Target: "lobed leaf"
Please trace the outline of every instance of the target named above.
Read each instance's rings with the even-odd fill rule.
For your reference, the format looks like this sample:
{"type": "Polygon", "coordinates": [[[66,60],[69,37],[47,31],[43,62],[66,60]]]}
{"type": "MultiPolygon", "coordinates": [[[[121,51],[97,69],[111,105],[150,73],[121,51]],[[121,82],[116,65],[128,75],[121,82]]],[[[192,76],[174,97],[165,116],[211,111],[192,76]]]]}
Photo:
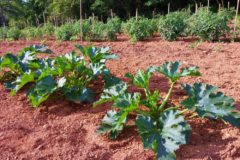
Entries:
{"type": "Polygon", "coordinates": [[[234,104],[235,103],[233,99],[227,96],[220,92],[216,92],[218,88],[211,85],[210,85],[202,83],[196,83],[191,86],[186,84],[182,86],[187,92],[189,96],[190,97],[186,99],[181,102],[181,104],[187,108],[196,112],[197,112],[200,117],[203,117],[217,119],[222,119],[226,121],[235,126],[240,127],[240,114],[235,111],[236,110],[234,104]]]}
{"type": "Polygon", "coordinates": [[[84,87],[85,88],[80,89],[76,86],[71,89],[65,89],[68,90],[64,92],[66,92],[65,95],[67,99],[76,103],[90,103],[94,101],[94,95],[95,95],[92,90],[89,89],[84,87]]]}
{"type": "Polygon", "coordinates": [[[183,116],[181,116],[179,111],[172,110],[168,110],[170,111],[163,112],[159,118],[160,119],[154,120],[153,118],[146,116],[142,115],[138,115],[137,119],[136,120],[136,124],[138,128],[138,131],[142,139],[145,148],[150,148],[156,151],[157,153],[157,158],[158,160],[175,159],[176,157],[174,153],[174,151],[178,149],[180,145],[188,143],[187,142],[187,138],[190,131],[190,127],[184,119],[183,116]]]}
{"type": "Polygon", "coordinates": [[[116,80],[114,77],[111,82],[109,80],[107,88],[104,89],[102,94],[99,100],[94,103],[93,106],[96,107],[96,106],[107,102],[116,100],[118,97],[124,94],[125,94],[126,91],[128,86],[127,85],[127,84],[122,81],[116,80]],[[116,84],[113,83],[116,82],[116,84]]]}
{"type": "Polygon", "coordinates": [[[149,81],[152,75],[153,71],[154,70],[141,71],[140,69],[136,74],[134,77],[131,73],[129,73],[125,74],[125,77],[129,78],[135,86],[146,89],[150,88],[149,87],[149,81]]]}
{"type": "Polygon", "coordinates": [[[122,131],[124,127],[124,124],[126,124],[127,120],[126,116],[123,113],[112,110],[111,110],[107,112],[107,113],[104,117],[101,124],[97,130],[97,133],[100,134],[104,134],[109,133],[110,140],[111,139],[116,139],[117,137],[122,131]]]}
{"type": "Polygon", "coordinates": [[[25,73],[22,75],[18,77],[17,78],[17,79],[10,84],[10,87],[8,84],[8,89],[11,89],[11,93],[9,93],[13,96],[14,95],[22,88],[27,84],[31,82],[34,82],[34,74],[32,72],[28,72],[26,73],[25,73]]]}
{"type": "Polygon", "coordinates": [[[181,71],[180,68],[182,64],[181,62],[177,61],[175,62],[168,62],[164,63],[161,67],[156,68],[157,71],[162,74],[169,78],[172,82],[176,82],[178,80],[182,77],[191,76],[199,76],[201,75],[199,71],[198,72],[198,67],[194,66],[186,68],[183,68],[181,71]]]}
{"type": "Polygon", "coordinates": [[[55,91],[59,88],[57,88],[57,83],[53,78],[52,76],[47,76],[37,82],[36,86],[29,92],[28,97],[29,100],[34,107],[38,107],[42,102],[46,101],[49,96],[55,91]]]}

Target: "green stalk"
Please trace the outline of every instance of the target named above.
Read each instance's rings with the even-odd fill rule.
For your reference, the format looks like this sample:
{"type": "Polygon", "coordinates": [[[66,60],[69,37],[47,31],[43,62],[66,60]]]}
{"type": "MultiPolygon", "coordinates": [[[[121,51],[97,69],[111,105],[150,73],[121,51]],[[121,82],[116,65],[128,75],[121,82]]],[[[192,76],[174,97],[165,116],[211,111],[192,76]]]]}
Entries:
{"type": "Polygon", "coordinates": [[[167,103],[171,95],[173,88],[175,84],[175,82],[171,82],[171,86],[169,90],[167,95],[158,109],[160,112],[161,108],[162,110],[163,108],[167,103]]]}
{"type": "Polygon", "coordinates": [[[150,114],[149,113],[139,109],[138,109],[134,111],[138,114],[141,114],[145,116],[150,116],[150,114]]]}

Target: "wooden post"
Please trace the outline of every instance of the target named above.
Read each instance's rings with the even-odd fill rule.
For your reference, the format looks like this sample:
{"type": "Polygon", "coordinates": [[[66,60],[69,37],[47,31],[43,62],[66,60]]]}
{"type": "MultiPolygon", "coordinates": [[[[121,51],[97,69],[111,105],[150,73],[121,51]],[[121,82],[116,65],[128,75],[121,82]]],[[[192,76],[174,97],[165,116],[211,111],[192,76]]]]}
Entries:
{"type": "Polygon", "coordinates": [[[87,14],[85,12],[85,19],[87,19],[87,14]]]}
{"type": "Polygon", "coordinates": [[[228,10],[230,10],[230,1],[228,1],[228,10]]]}
{"type": "Polygon", "coordinates": [[[138,8],[136,8],[136,22],[138,19],[138,8]]]}
{"type": "Polygon", "coordinates": [[[210,4],[210,0],[208,0],[207,7],[208,12],[209,10],[210,4]]]}
{"type": "Polygon", "coordinates": [[[45,12],[44,10],[43,15],[44,24],[45,26],[46,22],[45,12]]]}
{"type": "Polygon", "coordinates": [[[83,24],[82,11],[82,0],[80,0],[80,37],[81,35],[80,40],[83,41],[83,24]]]}
{"type": "Polygon", "coordinates": [[[111,18],[113,19],[114,18],[113,11],[111,8],[110,12],[111,10],[111,18]]]}
{"type": "Polygon", "coordinates": [[[219,2],[219,13],[221,10],[221,4],[219,2]]]}
{"type": "Polygon", "coordinates": [[[196,2],[195,7],[195,14],[198,10],[198,4],[196,2]]]}
{"type": "Polygon", "coordinates": [[[168,15],[170,12],[170,3],[168,3],[168,15]]]}
{"type": "Polygon", "coordinates": [[[239,10],[240,0],[238,0],[237,3],[236,13],[234,25],[234,33],[236,33],[236,30],[238,22],[238,14],[239,10]]]}
{"type": "Polygon", "coordinates": [[[92,14],[93,22],[95,20],[95,16],[93,12],[92,14]]]}

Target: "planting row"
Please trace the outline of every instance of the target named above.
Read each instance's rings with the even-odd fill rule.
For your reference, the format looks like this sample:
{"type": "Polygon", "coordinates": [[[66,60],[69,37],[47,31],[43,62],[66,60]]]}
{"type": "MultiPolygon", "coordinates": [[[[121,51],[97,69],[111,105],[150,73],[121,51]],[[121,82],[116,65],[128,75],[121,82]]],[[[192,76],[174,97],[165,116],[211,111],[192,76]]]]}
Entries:
{"type": "MultiPolygon", "coordinates": [[[[122,22],[119,18],[110,19],[105,23],[95,20],[91,18],[83,21],[83,39],[88,41],[95,40],[105,40],[112,41],[116,40],[118,33],[123,33],[128,35],[131,41],[139,41],[152,36],[158,32],[162,38],[170,41],[175,40],[179,37],[186,36],[196,36],[203,40],[213,41],[218,39],[223,36],[229,36],[234,39],[240,33],[236,32],[233,32],[232,24],[231,23],[234,14],[233,10],[222,10],[217,13],[214,13],[204,8],[202,8],[192,15],[190,11],[183,11],[173,12],[164,16],[155,16],[155,18],[151,19],[140,17],[136,18],[132,18],[126,22],[122,22]]],[[[78,21],[74,23],[68,23],[63,25],[59,27],[55,27],[50,24],[46,24],[43,26],[38,28],[34,27],[25,28],[21,30],[16,27],[10,28],[5,27],[0,29],[0,39],[9,39],[16,40],[20,38],[24,38],[29,40],[37,38],[47,38],[54,37],[59,40],[77,40],[80,36],[80,22],[78,21]]]]}
{"type": "Polygon", "coordinates": [[[106,102],[113,102],[111,108],[103,118],[97,130],[98,134],[108,134],[111,139],[116,139],[128,124],[129,117],[135,117],[130,115],[136,115],[135,123],[143,143],[144,148],[153,150],[156,154],[157,160],[169,160],[176,159],[175,151],[179,148],[179,146],[188,142],[191,128],[187,121],[192,117],[196,116],[213,120],[221,120],[234,126],[240,127],[240,114],[235,107],[234,100],[220,92],[217,91],[217,87],[205,83],[182,84],[182,88],[186,91],[188,97],[177,105],[170,103],[170,99],[175,86],[182,77],[193,76],[200,76],[201,74],[196,66],[182,67],[180,62],[167,62],[159,66],[150,67],[146,70],[140,70],[134,75],[127,73],[126,76],[129,80],[129,84],[112,75],[105,64],[106,60],[114,59],[118,57],[110,53],[109,48],[97,48],[93,46],[83,47],[79,45],[76,46],[78,52],[74,51],[61,56],[49,56],[53,53],[45,46],[39,46],[35,45],[24,49],[17,54],[8,53],[0,58],[0,66],[1,80],[10,91],[12,96],[25,86],[29,89],[27,93],[28,101],[35,107],[37,107],[55,93],[55,96],[62,96],[71,101],[78,103],[92,103],[96,107],[106,102]],[[150,80],[152,76],[158,74],[165,76],[169,81],[169,90],[166,96],[158,90],[150,90],[150,80]],[[128,87],[131,85],[137,87],[140,92],[129,92],[128,87]],[[100,99],[96,98],[100,93],[100,99]],[[93,86],[98,83],[98,87],[93,86]],[[186,111],[190,116],[186,116],[186,111]],[[46,53],[43,55],[39,54],[46,53]]]}

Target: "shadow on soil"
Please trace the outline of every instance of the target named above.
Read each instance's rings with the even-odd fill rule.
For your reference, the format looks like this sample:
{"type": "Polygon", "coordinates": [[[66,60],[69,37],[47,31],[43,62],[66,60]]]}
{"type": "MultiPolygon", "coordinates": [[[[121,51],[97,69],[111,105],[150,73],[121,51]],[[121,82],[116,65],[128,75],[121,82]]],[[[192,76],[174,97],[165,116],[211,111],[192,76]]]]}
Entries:
{"type": "Polygon", "coordinates": [[[189,121],[192,128],[192,134],[190,140],[190,142],[186,145],[182,146],[177,152],[178,157],[180,157],[180,159],[196,158],[197,159],[209,159],[220,160],[222,157],[219,151],[221,151],[225,150],[228,144],[230,144],[236,140],[236,138],[228,137],[230,138],[224,139],[223,138],[223,133],[220,131],[228,127],[227,125],[222,122],[218,121],[208,120],[204,119],[204,120],[197,119],[193,119],[189,121]]]}

